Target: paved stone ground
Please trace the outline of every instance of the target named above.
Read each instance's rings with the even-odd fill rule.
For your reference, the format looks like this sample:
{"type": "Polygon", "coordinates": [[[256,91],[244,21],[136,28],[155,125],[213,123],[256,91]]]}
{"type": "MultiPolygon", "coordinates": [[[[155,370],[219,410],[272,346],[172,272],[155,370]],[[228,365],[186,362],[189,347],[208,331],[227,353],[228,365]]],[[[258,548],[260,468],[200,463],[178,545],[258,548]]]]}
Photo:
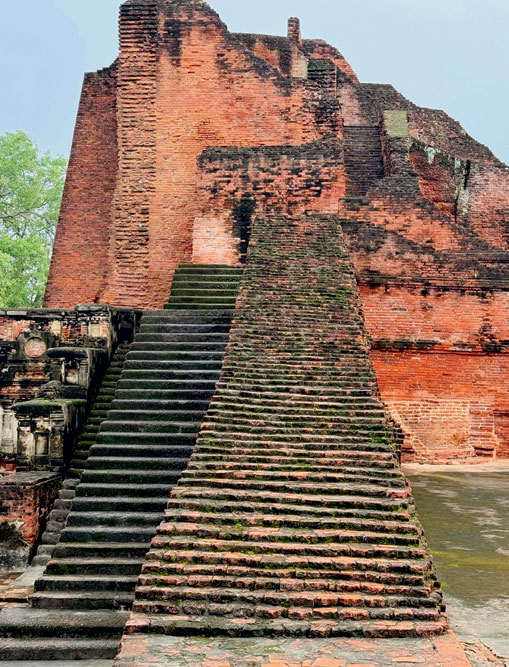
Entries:
{"type": "Polygon", "coordinates": [[[13,603],[26,603],[33,590],[35,581],[44,572],[44,567],[39,567],[31,566],[24,572],[0,574],[0,610],[13,603]]]}
{"type": "Polygon", "coordinates": [[[26,587],[17,585],[15,582],[21,575],[21,573],[8,573],[6,574],[0,574],[0,610],[10,603],[17,602],[27,601],[30,590],[26,587]]]}
{"type": "Polygon", "coordinates": [[[431,667],[471,667],[473,663],[478,667],[493,665],[503,666],[503,662],[485,662],[471,663],[453,633],[441,637],[418,639],[378,639],[374,640],[356,639],[335,640],[282,638],[278,639],[239,639],[179,638],[155,635],[135,635],[124,637],[121,653],[115,663],[115,667],[225,667],[397,667],[420,665],[431,667]]]}

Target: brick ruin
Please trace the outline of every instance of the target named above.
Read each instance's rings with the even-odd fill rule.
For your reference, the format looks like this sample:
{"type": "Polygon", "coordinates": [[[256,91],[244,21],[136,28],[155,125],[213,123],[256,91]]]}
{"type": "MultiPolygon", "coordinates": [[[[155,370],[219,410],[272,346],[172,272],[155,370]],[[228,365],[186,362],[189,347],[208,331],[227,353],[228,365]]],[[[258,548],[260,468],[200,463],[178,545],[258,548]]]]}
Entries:
{"type": "Polygon", "coordinates": [[[72,307],[77,303],[97,302],[138,308],[161,307],[170,291],[174,269],[182,262],[237,264],[243,261],[250,225],[266,212],[293,216],[311,212],[339,215],[358,278],[367,328],[372,340],[372,357],[384,401],[405,432],[404,460],[440,461],[505,456],[509,453],[507,289],[507,220],[509,208],[509,170],[485,147],[477,142],[443,112],[415,106],[389,85],[361,84],[344,56],[322,40],[301,40],[298,19],[289,20],[288,38],[230,33],[213,10],[202,2],[132,0],[120,8],[120,56],[111,67],[85,77],[61,216],[46,295],[46,307],[72,307]]]}
{"type": "Polygon", "coordinates": [[[85,77],[45,300],[41,312],[0,312],[3,426],[0,452],[10,489],[2,510],[12,526],[23,474],[42,475],[49,495],[32,502],[43,509],[37,531],[25,505],[18,518],[34,540],[46,528],[34,562],[47,566],[26,609],[0,613],[0,647],[6,660],[114,657],[125,622],[127,633],[399,637],[438,635],[447,628],[441,591],[400,461],[476,462],[509,456],[507,293],[509,169],[443,112],[415,106],[389,85],[362,84],[345,58],[324,40],[302,40],[299,19],[290,18],[287,37],[231,33],[210,6],[200,0],[127,0],[120,8],[120,54],[113,66],[85,77]],[[68,475],[60,492],[51,473],[68,475]]]}

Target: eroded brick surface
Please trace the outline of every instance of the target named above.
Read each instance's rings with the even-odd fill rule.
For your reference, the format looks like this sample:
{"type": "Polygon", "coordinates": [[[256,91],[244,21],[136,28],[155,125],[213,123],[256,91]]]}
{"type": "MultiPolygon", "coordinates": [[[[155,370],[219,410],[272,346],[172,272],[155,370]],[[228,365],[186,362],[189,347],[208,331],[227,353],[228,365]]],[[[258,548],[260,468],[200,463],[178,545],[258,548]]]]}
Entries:
{"type": "MultiPolygon", "coordinates": [[[[394,416],[400,415],[407,438],[406,455],[413,459],[478,461],[478,455],[504,456],[508,455],[509,403],[492,399],[475,385],[480,373],[496,387],[500,378],[488,370],[505,364],[508,337],[507,326],[509,171],[487,148],[476,141],[443,112],[417,107],[388,84],[361,84],[343,54],[322,40],[301,40],[298,18],[289,20],[288,37],[230,33],[212,8],[198,0],[135,0],[122,4],[120,18],[120,54],[114,66],[85,78],[69,171],[46,296],[46,306],[73,306],[77,301],[97,301],[139,307],[162,307],[171,286],[174,271],[180,262],[237,264],[244,259],[251,223],[266,212],[296,216],[302,212],[339,213],[357,273],[364,285],[375,281],[379,291],[362,290],[369,334],[386,342],[374,359],[383,394],[394,416]],[[418,378],[419,389],[410,389],[413,382],[402,355],[397,377],[392,355],[404,345],[417,344],[422,356],[446,379],[450,368],[468,356],[462,387],[474,386],[459,408],[470,417],[472,428],[464,422],[457,431],[454,388],[437,392],[425,373],[418,378]],[[462,442],[445,453],[442,441],[429,437],[424,444],[414,416],[420,412],[431,415],[429,403],[443,401],[435,414],[450,415],[446,430],[462,442]],[[475,419],[478,402],[491,411],[491,430],[475,419]],[[407,389],[397,395],[387,386],[392,382],[407,389]],[[441,342],[422,351],[422,341],[432,342],[441,342]],[[442,352],[461,349],[462,358],[442,352]],[[479,430],[486,444],[479,448],[479,430]],[[470,348],[475,342],[483,353],[470,348]]],[[[437,432],[428,417],[418,423],[437,432]]]]}

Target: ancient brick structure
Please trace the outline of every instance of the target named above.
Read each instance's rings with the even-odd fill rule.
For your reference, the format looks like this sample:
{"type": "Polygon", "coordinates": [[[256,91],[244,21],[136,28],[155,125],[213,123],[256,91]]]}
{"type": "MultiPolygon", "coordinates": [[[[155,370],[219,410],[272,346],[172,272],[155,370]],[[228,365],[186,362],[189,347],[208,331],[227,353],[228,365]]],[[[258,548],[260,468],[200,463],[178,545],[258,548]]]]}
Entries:
{"type": "Polygon", "coordinates": [[[507,359],[507,217],[509,209],[509,170],[485,147],[476,142],[443,112],[416,107],[389,85],[361,84],[342,54],[322,40],[302,40],[298,19],[290,18],[287,37],[230,33],[212,9],[199,0],[130,0],[122,5],[120,17],[120,56],[112,67],[85,77],[64,200],[46,296],[47,307],[68,307],[91,300],[133,307],[160,307],[166,300],[176,266],[182,262],[239,264],[244,260],[252,220],[265,212],[297,215],[306,211],[339,214],[358,275],[368,330],[373,340],[373,358],[384,400],[405,431],[404,458],[432,461],[506,455],[509,449],[509,417],[507,359]]]}
{"type": "MultiPolygon", "coordinates": [[[[126,0],[120,10],[120,54],[113,66],[85,78],[45,302],[48,309],[73,309],[77,303],[107,304],[138,324],[136,313],[144,311],[133,344],[116,350],[78,443],[67,481],[52,511],[37,562],[48,564],[31,599],[32,608],[0,614],[0,650],[7,659],[113,657],[132,602],[128,631],[244,635],[254,634],[420,636],[441,633],[447,627],[438,583],[399,459],[474,462],[509,455],[509,409],[507,295],[509,169],[442,112],[416,107],[388,85],[361,84],[343,55],[324,41],[303,39],[298,18],[290,18],[287,37],[231,33],[203,0],[126,0]],[[51,638],[65,628],[65,639],[56,647],[51,638]]],[[[21,314],[4,314],[6,360],[15,364],[33,329],[53,335],[46,310],[18,324],[21,314]]],[[[7,394],[45,383],[51,364],[21,359],[30,383],[8,383],[7,394]]],[[[24,395],[18,421],[37,452],[39,414],[34,417],[31,390],[24,395]]],[[[80,359],[90,337],[87,328],[73,353],[80,359]]],[[[55,353],[65,373],[68,350],[55,353]]],[[[115,346],[105,333],[101,345],[111,352],[115,346]]],[[[8,427],[2,436],[14,452],[8,427]]]]}

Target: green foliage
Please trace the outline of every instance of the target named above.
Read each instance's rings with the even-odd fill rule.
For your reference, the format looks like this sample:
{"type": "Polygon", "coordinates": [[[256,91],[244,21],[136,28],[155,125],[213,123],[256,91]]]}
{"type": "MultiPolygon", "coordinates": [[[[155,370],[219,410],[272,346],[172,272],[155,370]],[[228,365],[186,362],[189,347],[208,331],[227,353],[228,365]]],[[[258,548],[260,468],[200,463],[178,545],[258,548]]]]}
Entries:
{"type": "Polygon", "coordinates": [[[42,302],[56,226],[58,219],[66,171],[66,160],[62,157],[54,157],[47,153],[40,154],[35,144],[26,133],[20,131],[0,135],[0,307],[40,307],[42,302]]]}

